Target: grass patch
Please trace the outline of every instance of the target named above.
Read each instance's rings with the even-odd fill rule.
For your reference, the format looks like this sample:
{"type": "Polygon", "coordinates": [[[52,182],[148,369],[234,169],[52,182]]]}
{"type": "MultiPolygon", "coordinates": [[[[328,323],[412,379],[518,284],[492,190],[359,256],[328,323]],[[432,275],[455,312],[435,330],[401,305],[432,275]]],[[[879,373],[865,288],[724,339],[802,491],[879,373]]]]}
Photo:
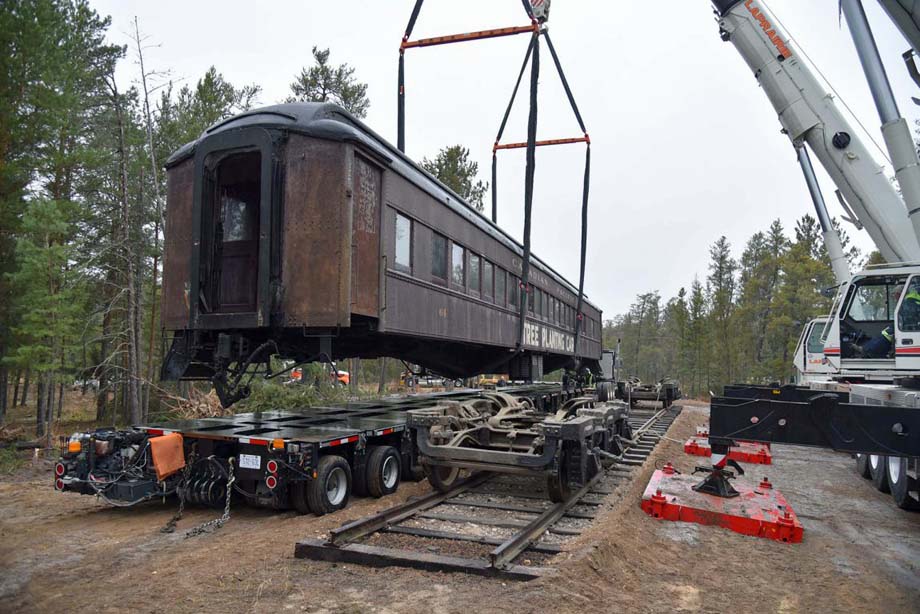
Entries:
{"type": "Polygon", "coordinates": [[[7,475],[12,473],[20,468],[27,462],[23,453],[15,448],[12,444],[10,447],[0,448],[0,474],[7,475]]]}

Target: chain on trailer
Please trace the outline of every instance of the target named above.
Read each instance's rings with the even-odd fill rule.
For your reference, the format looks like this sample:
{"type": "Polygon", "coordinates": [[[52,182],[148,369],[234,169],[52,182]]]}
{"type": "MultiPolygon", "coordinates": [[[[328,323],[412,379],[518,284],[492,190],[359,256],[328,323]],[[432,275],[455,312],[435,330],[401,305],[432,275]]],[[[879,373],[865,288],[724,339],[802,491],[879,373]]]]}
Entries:
{"type": "MultiPolygon", "coordinates": [[[[234,469],[235,457],[230,457],[228,461],[226,493],[223,512],[219,517],[203,523],[188,530],[185,534],[185,538],[197,536],[207,532],[221,528],[229,519],[232,496],[236,479],[234,469]]],[[[191,473],[191,467],[195,464],[194,451],[183,472],[181,488],[177,488],[179,495],[179,506],[177,511],[160,531],[164,533],[173,533],[179,520],[183,517],[186,499],[185,493],[188,486],[191,473]]],[[[223,466],[218,463],[212,455],[206,459],[210,463],[215,464],[223,473],[223,466]]]]}
{"type": "Polygon", "coordinates": [[[522,0],[522,5],[531,22],[529,26],[508,27],[467,33],[410,40],[424,0],[416,0],[399,49],[397,122],[398,126],[397,145],[400,151],[405,152],[405,50],[409,49],[494,38],[531,32],[531,39],[520,71],[493,146],[492,157],[492,222],[497,224],[497,151],[525,148],[526,154],[522,272],[519,290],[519,324],[517,354],[524,350],[525,324],[530,292],[529,275],[531,248],[531,230],[535,169],[535,147],[582,143],[586,144],[582,202],[579,282],[573,351],[576,356],[584,319],[583,313],[589,198],[591,141],[545,24],[549,14],[550,0],[522,0]],[[541,35],[545,39],[565,92],[583,136],[570,138],[537,140],[538,106],[537,101],[540,65],[539,56],[541,35]],[[530,105],[526,142],[501,144],[501,139],[528,63],[530,63],[530,105]]]}

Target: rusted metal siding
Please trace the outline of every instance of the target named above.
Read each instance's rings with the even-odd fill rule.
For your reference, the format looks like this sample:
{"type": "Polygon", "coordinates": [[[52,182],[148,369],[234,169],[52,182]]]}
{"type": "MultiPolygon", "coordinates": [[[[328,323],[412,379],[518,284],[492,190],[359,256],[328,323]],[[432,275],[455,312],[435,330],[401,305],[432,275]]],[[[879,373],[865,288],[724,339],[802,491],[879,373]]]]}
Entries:
{"type": "Polygon", "coordinates": [[[189,159],[184,162],[169,169],[167,173],[167,195],[165,240],[164,247],[162,308],[161,309],[163,326],[168,330],[183,329],[189,327],[189,307],[188,303],[192,244],[193,189],[194,183],[194,159],[189,159]]]}
{"type": "MultiPolygon", "coordinates": [[[[383,229],[384,251],[388,265],[385,282],[387,332],[403,333],[436,339],[449,339],[485,345],[513,347],[518,343],[518,310],[511,305],[498,305],[467,292],[437,283],[431,276],[431,237],[436,231],[519,278],[521,271],[521,260],[519,256],[395,173],[388,173],[386,180],[384,225],[383,229]],[[413,219],[413,275],[394,270],[392,265],[395,254],[395,218],[397,210],[413,219]]],[[[525,347],[536,351],[566,354],[573,354],[574,330],[543,319],[527,317],[529,335],[525,336],[525,347]]],[[[531,283],[574,309],[578,298],[533,263],[531,269],[531,283]]],[[[587,337],[583,331],[579,341],[579,355],[599,358],[601,349],[600,340],[587,337]]],[[[585,315],[599,321],[601,313],[585,303],[585,315]]]]}
{"type": "Polygon", "coordinates": [[[352,229],[350,200],[347,195],[346,144],[290,134],[285,157],[283,256],[282,260],[283,308],[286,326],[332,327],[350,324],[350,285],[352,229]]]}
{"type": "Polygon", "coordinates": [[[352,264],[351,309],[352,313],[377,317],[379,309],[380,226],[381,213],[380,208],[382,184],[382,176],[380,168],[360,155],[355,154],[351,157],[352,191],[352,264]]]}

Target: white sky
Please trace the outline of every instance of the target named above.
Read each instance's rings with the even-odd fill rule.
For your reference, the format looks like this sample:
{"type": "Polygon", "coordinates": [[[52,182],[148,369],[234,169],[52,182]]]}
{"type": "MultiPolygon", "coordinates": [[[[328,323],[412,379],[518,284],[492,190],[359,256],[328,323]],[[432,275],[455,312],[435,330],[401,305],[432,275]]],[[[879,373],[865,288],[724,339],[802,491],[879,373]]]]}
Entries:
{"type": "MultiPolygon", "coordinates": [[[[555,0],[549,29],[593,142],[589,243],[585,293],[610,316],[626,310],[637,293],[658,289],[666,299],[707,271],[708,245],[724,233],[739,256],[748,237],[780,217],[790,234],[796,218],[813,210],[794,152],[762,90],[732,45],[721,41],[708,0],[555,0]]],[[[113,17],[110,40],[127,45],[135,15],[154,48],[146,52],[148,70],[170,70],[173,80],[193,84],[213,63],[235,86],[254,82],[262,86],[261,104],[281,102],[300,67],[311,64],[311,46],[331,47],[333,63],[349,62],[367,85],[371,106],[366,122],[395,144],[397,51],[414,0],[254,1],[93,0],[96,10],[113,17]]],[[[407,153],[417,160],[434,155],[441,146],[462,142],[479,163],[481,179],[490,180],[492,144],[526,48],[526,36],[407,51],[407,153]]],[[[769,0],[771,8],[880,144],[879,120],[845,24],[838,23],[838,0],[769,0]]],[[[572,281],[577,281],[583,145],[538,149],[533,234],[534,251],[572,281]]],[[[519,0],[427,0],[412,38],[526,24],[519,0]]],[[[900,56],[909,46],[873,0],[863,0],[902,111],[912,121],[920,116],[910,97],[920,93],[908,77],[900,56]]],[[[580,135],[543,44],[539,139],[580,135]]],[[[520,239],[522,230],[524,155],[523,150],[499,156],[499,223],[520,239]]],[[[503,141],[526,139],[527,96],[523,86],[503,141]]],[[[819,168],[819,177],[832,216],[841,215],[829,178],[819,168]]],[[[125,61],[118,73],[123,85],[137,79],[137,66],[125,61]]],[[[846,227],[863,251],[873,248],[867,234],[846,227]]]]}

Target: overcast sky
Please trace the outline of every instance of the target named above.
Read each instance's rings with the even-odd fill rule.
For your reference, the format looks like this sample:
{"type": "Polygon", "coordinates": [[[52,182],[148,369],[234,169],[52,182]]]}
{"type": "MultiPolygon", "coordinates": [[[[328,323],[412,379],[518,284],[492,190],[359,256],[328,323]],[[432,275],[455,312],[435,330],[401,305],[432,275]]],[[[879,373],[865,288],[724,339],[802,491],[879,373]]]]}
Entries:
{"type": "MultiPolygon", "coordinates": [[[[549,29],[592,139],[591,206],[586,293],[608,316],[626,310],[637,293],[658,289],[666,299],[707,271],[708,246],[724,233],[739,256],[748,237],[778,217],[790,232],[797,217],[813,211],[793,150],[763,92],[732,45],[721,41],[709,0],[555,0],[549,29]]],[[[310,64],[313,45],[332,48],[332,63],[348,62],[367,86],[371,105],[366,122],[395,144],[397,51],[414,0],[190,1],[91,0],[99,13],[112,15],[111,41],[127,44],[135,15],[154,48],[147,51],[147,69],[170,70],[173,81],[193,84],[213,64],[233,84],[260,84],[262,105],[282,101],[300,67],[310,64]]],[[[528,42],[525,36],[407,51],[407,154],[419,161],[445,145],[463,143],[479,163],[481,179],[490,180],[491,147],[528,42]]],[[[879,120],[845,24],[838,21],[838,0],[769,0],[770,7],[880,144],[879,120]]],[[[533,225],[533,250],[571,280],[577,280],[584,145],[539,149],[533,225]]],[[[412,37],[424,37],[526,23],[518,0],[427,1],[412,37]]],[[[909,46],[873,0],[863,0],[902,110],[911,122],[920,115],[909,97],[918,94],[899,56],[909,46]]],[[[539,139],[580,135],[547,53],[542,56],[539,139]]],[[[499,155],[499,223],[520,239],[523,222],[523,150],[499,155]]],[[[526,140],[527,96],[521,95],[503,140],[526,140]]],[[[841,215],[829,178],[822,172],[819,178],[833,216],[841,215]]],[[[124,85],[137,80],[137,66],[125,61],[118,75],[124,85]]],[[[846,227],[864,252],[873,248],[867,234],[846,227]]]]}

